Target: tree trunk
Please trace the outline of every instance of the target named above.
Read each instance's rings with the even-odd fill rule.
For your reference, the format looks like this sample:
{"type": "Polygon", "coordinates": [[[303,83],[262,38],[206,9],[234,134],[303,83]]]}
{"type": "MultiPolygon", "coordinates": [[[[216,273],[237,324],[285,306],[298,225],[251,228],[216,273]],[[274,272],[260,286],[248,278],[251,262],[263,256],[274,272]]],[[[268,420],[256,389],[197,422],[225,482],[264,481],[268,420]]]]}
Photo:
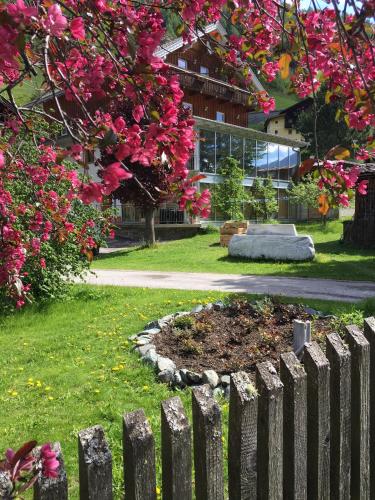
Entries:
{"type": "Polygon", "coordinates": [[[155,236],[154,219],[155,211],[154,207],[147,207],[145,210],[145,243],[150,246],[155,244],[156,243],[155,236]]]}

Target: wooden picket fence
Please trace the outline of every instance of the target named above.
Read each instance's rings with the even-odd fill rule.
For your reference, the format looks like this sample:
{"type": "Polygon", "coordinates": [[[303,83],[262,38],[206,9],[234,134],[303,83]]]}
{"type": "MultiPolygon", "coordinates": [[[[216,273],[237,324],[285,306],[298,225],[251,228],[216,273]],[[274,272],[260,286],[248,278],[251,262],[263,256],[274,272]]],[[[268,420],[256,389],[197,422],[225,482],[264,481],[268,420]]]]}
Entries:
{"type": "MultiPolygon", "coordinates": [[[[161,403],[161,425],[162,497],[167,500],[191,500],[194,492],[196,500],[222,500],[227,496],[232,500],[257,499],[287,500],[354,499],[375,499],[375,318],[367,318],[362,331],[353,326],[347,328],[345,341],[336,333],[326,336],[326,354],[315,341],[305,346],[302,365],[292,351],[281,355],[279,376],[269,361],[257,365],[255,386],[244,372],[233,374],[231,380],[228,438],[228,485],[225,489],[221,412],[209,386],[199,386],[192,390],[192,421],[193,433],[179,396],[173,397],[161,403]]],[[[156,500],[155,447],[153,433],[142,409],[125,415],[123,421],[124,493],[125,500],[156,500]]],[[[96,426],[78,433],[80,500],[112,500],[112,457],[101,426],[96,426]]],[[[61,464],[58,479],[42,479],[35,485],[34,500],[62,500],[68,498],[67,482],[61,452],[56,444],[61,464]]]]}

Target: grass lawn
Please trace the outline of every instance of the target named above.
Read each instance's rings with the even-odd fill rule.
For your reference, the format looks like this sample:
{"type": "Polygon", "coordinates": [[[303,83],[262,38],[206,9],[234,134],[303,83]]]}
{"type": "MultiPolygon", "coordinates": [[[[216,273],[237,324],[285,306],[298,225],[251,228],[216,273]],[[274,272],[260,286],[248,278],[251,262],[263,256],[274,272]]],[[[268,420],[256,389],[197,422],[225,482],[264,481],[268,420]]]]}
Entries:
{"type": "MultiPolygon", "coordinates": [[[[147,321],[178,310],[189,309],[197,303],[216,299],[225,296],[218,293],[130,288],[76,286],[71,300],[39,308],[33,307],[0,321],[0,346],[2,370],[0,376],[1,390],[0,456],[8,446],[17,447],[27,440],[36,438],[38,442],[61,441],[70,484],[70,498],[78,499],[77,432],[82,429],[97,424],[103,425],[113,453],[115,486],[115,498],[121,498],[122,471],[121,456],[121,414],[143,407],[155,432],[158,457],[160,453],[160,401],[175,394],[164,385],[157,383],[152,370],[141,363],[137,355],[132,352],[128,337],[141,329],[147,321]]],[[[303,302],[317,308],[338,314],[353,311],[354,305],[310,300],[303,302]]],[[[186,408],[190,412],[190,394],[188,390],[180,393],[186,408]]],[[[223,421],[227,421],[228,405],[223,401],[223,421]]],[[[158,483],[160,486],[160,470],[158,470],[158,483]]]]}
{"type": "Polygon", "coordinates": [[[297,225],[298,233],[303,234],[310,234],[313,238],[317,254],[314,260],[310,262],[296,262],[288,263],[264,261],[251,261],[228,257],[228,250],[219,246],[219,233],[203,234],[187,239],[163,243],[152,249],[134,247],[124,251],[103,255],[93,263],[93,267],[99,269],[123,269],[200,272],[227,273],[275,275],[358,280],[375,280],[375,251],[369,250],[362,250],[339,242],[342,231],[342,223],[338,221],[332,221],[324,228],[320,223],[304,224],[297,225]]]}

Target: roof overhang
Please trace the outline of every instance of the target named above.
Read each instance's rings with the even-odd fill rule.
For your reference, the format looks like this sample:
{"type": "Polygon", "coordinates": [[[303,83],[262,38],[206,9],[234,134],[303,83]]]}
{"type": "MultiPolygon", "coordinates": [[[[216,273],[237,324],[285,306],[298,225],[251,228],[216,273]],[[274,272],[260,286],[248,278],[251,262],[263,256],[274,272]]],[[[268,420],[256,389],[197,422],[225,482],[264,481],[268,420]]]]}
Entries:
{"type": "Polygon", "coordinates": [[[195,124],[197,128],[235,135],[241,137],[274,143],[287,146],[301,149],[309,145],[307,142],[295,140],[273,134],[263,132],[253,129],[239,126],[231,124],[194,116],[195,124]]]}
{"type": "MultiPolygon", "coordinates": [[[[160,47],[156,50],[154,55],[163,59],[167,58],[167,55],[181,48],[185,45],[187,45],[182,36],[175,39],[165,43],[162,43],[160,47]]],[[[197,32],[192,35],[191,42],[196,42],[200,38],[215,31],[219,32],[221,36],[225,39],[227,35],[227,33],[225,29],[219,21],[218,22],[207,25],[205,29],[197,32]]],[[[266,91],[253,71],[250,69],[252,77],[252,82],[258,91],[266,91]]]]}

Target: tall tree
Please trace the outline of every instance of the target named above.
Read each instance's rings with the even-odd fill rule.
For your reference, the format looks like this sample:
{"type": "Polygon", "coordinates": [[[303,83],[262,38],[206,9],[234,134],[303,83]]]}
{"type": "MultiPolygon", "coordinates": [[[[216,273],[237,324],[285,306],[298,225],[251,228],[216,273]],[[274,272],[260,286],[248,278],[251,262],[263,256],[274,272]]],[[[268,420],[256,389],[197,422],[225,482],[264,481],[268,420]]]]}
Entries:
{"type": "Polygon", "coordinates": [[[249,199],[249,203],[253,210],[256,218],[265,221],[270,221],[278,210],[278,203],[276,197],[276,190],[273,185],[272,179],[267,177],[267,178],[255,178],[251,189],[251,193],[249,199]]]}
{"type": "Polygon", "coordinates": [[[212,206],[220,210],[223,214],[225,218],[232,220],[241,220],[244,218],[243,211],[243,204],[247,201],[248,197],[243,186],[244,175],[243,170],[240,166],[238,161],[232,157],[226,157],[223,161],[219,169],[219,173],[222,178],[221,182],[215,186],[212,195],[212,206]]]}

